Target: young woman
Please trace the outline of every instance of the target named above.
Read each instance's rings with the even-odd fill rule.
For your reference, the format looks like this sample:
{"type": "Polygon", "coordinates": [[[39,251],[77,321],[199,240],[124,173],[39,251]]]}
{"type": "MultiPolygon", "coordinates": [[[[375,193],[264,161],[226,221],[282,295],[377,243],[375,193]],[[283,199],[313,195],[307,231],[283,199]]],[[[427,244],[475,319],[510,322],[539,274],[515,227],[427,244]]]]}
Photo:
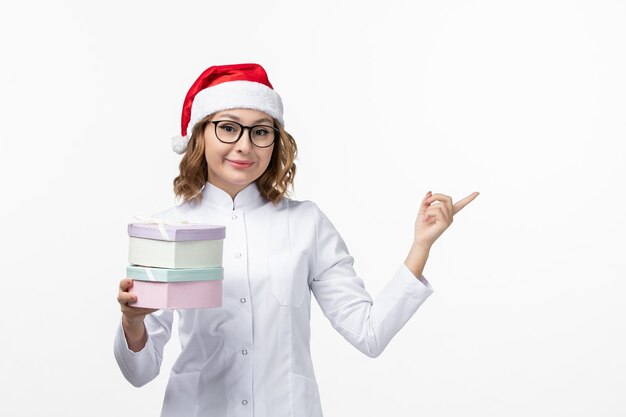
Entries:
{"type": "MultiPolygon", "coordinates": [[[[271,85],[263,68],[255,63],[210,67],[190,87],[183,106],[182,136],[173,141],[174,150],[184,155],[180,164],[180,174],[174,181],[174,191],[184,202],[154,216],[164,219],[225,225],[223,303],[222,308],[178,310],[181,352],[171,371],[161,416],[253,416],[258,417],[323,416],[310,353],[310,304],[312,293],[332,326],[349,342],[366,355],[376,358],[432,291],[422,272],[431,246],[450,224],[454,215],[479,194],[474,193],[455,204],[447,195],[427,193],[422,201],[415,224],[414,241],[405,262],[400,265],[380,294],[372,300],[353,268],[353,260],[339,234],[328,219],[313,202],[290,200],[285,196],[295,176],[296,142],[284,129],[282,101],[271,85]]],[[[115,342],[115,357],[125,377],[135,386],[144,385],[159,374],[164,346],[170,338],[174,311],[133,308],[132,279],[120,281],[118,298],[123,316],[115,342]]]]}

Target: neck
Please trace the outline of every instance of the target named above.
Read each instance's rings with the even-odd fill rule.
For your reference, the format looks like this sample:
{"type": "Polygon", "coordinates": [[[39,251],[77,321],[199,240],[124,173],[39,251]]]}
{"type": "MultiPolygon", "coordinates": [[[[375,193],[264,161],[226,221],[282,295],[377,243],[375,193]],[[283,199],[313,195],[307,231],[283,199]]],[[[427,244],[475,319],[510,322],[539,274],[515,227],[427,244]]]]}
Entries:
{"type": "Polygon", "coordinates": [[[222,184],[218,182],[215,182],[210,179],[207,181],[214,186],[221,189],[229,195],[233,201],[239,192],[248,187],[252,183],[244,184],[222,184]]]}

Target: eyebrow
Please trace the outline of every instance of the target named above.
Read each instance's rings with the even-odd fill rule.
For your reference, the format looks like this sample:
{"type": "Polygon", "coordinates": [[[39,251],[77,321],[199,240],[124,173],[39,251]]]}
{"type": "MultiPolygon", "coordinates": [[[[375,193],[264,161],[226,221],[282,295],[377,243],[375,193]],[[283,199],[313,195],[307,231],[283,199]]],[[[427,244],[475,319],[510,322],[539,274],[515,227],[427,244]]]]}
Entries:
{"type": "MultiPolygon", "coordinates": [[[[267,122],[271,124],[273,123],[273,120],[267,117],[266,117],[259,119],[252,123],[254,125],[258,124],[262,122],[267,122]]],[[[230,118],[236,121],[240,122],[241,120],[240,118],[232,114],[229,114],[228,113],[220,115],[220,117],[225,117],[230,118]]]]}

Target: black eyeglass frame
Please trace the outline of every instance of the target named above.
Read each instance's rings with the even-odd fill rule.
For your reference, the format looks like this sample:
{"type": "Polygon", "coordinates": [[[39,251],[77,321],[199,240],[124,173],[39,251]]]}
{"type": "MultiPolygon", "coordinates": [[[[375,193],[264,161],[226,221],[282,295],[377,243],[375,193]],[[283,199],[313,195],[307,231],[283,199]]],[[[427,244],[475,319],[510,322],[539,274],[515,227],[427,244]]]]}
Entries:
{"type": "Polygon", "coordinates": [[[240,123],[230,120],[214,120],[210,122],[214,124],[215,137],[221,142],[228,144],[233,144],[239,141],[243,135],[245,129],[248,129],[250,142],[255,146],[259,148],[267,148],[271,146],[276,142],[276,138],[279,137],[280,131],[279,129],[272,126],[264,125],[245,126],[240,123]],[[231,142],[227,142],[220,139],[217,130],[217,125],[222,122],[226,122],[233,123],[241,127],[241,129],[237,138],[237,139],[231,142]],[[258,127],[270,128],[275,132],[274,139],[269,145],[263,146],[257,145],[252,138],[251,133],[253,128],[257,128],[258,127]]]}

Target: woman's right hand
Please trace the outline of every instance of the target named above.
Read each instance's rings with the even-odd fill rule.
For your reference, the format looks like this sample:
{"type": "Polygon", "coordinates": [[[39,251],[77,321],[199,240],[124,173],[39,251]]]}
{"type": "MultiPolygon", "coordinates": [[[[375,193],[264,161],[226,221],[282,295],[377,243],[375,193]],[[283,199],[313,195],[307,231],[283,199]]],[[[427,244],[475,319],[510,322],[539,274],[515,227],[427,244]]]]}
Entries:
{"type": "Polygon", "coordinates": [[[130,349],[136,352],[140,351],[144,347],[147,340],[147,333],[143,322],[147,315],[159,309],[133,307],[129,304],[137,302],[137,295],[128,291],[133,287],[133,280],[129,278],[124,278],[120,282],[117,300],[121,306],[122,316],[122,324],[128,345],[130,349]]]}
{"type": "Polygon", "coordinates": [[[130,323],[143,322],[145,316],[153,312],[157,311],[157,309],[134,307],[130,304],[137,302],[137,295],[128,291],[133,287],[133,280],[129,278],[125,278],[120,281],[119,290],[117,300],[120,304],[122,313],[124,317],[130,323]]]}

